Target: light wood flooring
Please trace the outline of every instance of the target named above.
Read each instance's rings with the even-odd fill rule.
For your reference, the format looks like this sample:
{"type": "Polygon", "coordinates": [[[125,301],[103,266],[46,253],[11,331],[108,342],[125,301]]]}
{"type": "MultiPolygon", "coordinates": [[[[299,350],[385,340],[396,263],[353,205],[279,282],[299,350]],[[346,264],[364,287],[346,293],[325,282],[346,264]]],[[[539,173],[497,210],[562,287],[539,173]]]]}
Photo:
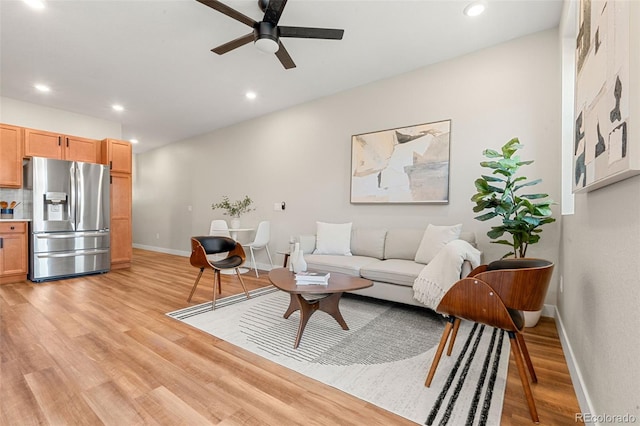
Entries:
{"type": "MultiPolygon", "coordinates": [[[[0,285],[0,425],[132,425],[136,424],[177,425],[217,424],[222,425],[409,425],[413,423],[363,401],[275,364],[165,316],[166,312],[188,306],[186,299],[197,272],[186,258],[135,249],[132,268],[104,274],[38,284],[28,282],[0,285]]],[[[526,338],[540,381],[532,387],[542,425],[574,424],[574,416],[579,409],[553,319],[544,318],[536,328],[526,330],[526,338]]],[[[531,424],[515,364],[511,361],[501,424],[508,425],[531,424]]],[[[193,299],[194,304],[211,300],[212,274],[207,271],[193,299]]],[[[258,280],[252,272],[243,275],[249,290],[268,285],[267,273],[261,272],[258,280]]],[[[241,288],[232,275],[223,277],[223,296],[241,292],[241,288]]]]}

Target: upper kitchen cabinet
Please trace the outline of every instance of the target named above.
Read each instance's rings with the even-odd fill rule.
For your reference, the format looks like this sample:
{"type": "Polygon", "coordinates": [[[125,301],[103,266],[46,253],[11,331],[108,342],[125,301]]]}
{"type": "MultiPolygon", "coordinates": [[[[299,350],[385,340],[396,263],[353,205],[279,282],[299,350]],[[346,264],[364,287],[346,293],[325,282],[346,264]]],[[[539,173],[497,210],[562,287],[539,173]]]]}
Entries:
{"type": "Polygon", "coordinates": [[[113,139],[104,139],[102,142],[102,157],[103,163],[110,166],[111,173],[120,173],[131,174],[132,170],[132,147],[129,142],[113,139]]]}
{"type": "Polygon", "coordinates": [[[22,185],[22,161],[23,139],[23,129],[20,127],[0,124],[0,187],[15,188],[20,188],[22,185]]]}
{"type": "Polygon", "coordinates": [[[24,156],[29,157],[41,157],[93,163],[101,163],[101,156],[100,141],[91,139],[32,129],[24,129],[24,156]]]}

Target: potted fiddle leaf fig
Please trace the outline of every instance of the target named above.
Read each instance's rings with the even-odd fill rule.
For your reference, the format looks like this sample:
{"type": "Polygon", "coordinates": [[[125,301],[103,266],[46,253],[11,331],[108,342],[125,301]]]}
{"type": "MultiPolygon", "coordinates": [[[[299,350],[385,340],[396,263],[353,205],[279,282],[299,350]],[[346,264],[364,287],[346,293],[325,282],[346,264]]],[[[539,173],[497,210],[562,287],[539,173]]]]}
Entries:
{"type": "Polygon", "coordinates": [[[526,177],[517,175],[521,166],[532,164],[534,160],[522,161],[516,152],[523,147],[517,138],[513,138],[502,147],[500,152],[490,149],[483,150],[483,154],[490,161],[482,161],[480,165],[491,170],[491,174],[483,175],[474,181],[477,192],[471,199],[475,204],[473,211],[477,213],[486,212],[474,218],[481,221],[487,221],[497,217],[501,217],[501,224],[492,227],[487,233],[492,243],[505,245],[510,247],[511,251],[505,254],[503,258],[511,256],[518,258],[526,257],[528,247],[540,241],[541,226],[555,221],[550,206],[555,203],[545,193],[522,193],[531,187],[540,183],[541,179],[530,180],[526,177]],[[508,240],[502,237],[508,233],[508,240]]]}

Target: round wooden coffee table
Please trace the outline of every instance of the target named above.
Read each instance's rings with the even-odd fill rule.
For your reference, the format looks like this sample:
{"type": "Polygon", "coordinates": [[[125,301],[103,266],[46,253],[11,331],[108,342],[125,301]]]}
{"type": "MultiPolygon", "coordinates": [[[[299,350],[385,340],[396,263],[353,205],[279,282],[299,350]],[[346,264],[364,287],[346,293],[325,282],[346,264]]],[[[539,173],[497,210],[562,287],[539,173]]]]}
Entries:
{"type": "Polygon", "coordinates": [[[300,310],[300,320],[294,348],[298,346],[307,323],[312,314],[317,310],[324,311],[333,317],[345,331],[349,329],[339,310],[339,300],[344,292],[366,288],[373,285],[372,281],[358,277],[331,272],[328,285],[297,285],[294,273],[285,268],[278,268],[269,271],[269,279],[275,287],[290,294],[290,304],[283,316],[286,320],[294,311],[300,310]]]}

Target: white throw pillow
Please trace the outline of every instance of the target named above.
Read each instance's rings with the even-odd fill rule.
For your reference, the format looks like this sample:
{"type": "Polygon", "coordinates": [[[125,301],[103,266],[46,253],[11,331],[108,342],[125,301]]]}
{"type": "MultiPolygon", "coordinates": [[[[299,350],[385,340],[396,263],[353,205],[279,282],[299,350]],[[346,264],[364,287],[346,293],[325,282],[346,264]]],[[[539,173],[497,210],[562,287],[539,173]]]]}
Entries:
{"type": "Polygon", "coordinates": [[[450,226],[437,226],[429,224],[425,231],[421,242],[415,256],[415,261],[419,263],[428,264],[438,253],[444,246],[450,242],[459,238],[463,224],[459,224],[450,226]]]}
{"type": "Polygon", "coordinates": [[[317,222],[316,244],[316,248],[313,253],[316,254],[323,254],[344,255],[351,256],[350,245],[352,223],[336,224],[320,222],[317,222]]]}

